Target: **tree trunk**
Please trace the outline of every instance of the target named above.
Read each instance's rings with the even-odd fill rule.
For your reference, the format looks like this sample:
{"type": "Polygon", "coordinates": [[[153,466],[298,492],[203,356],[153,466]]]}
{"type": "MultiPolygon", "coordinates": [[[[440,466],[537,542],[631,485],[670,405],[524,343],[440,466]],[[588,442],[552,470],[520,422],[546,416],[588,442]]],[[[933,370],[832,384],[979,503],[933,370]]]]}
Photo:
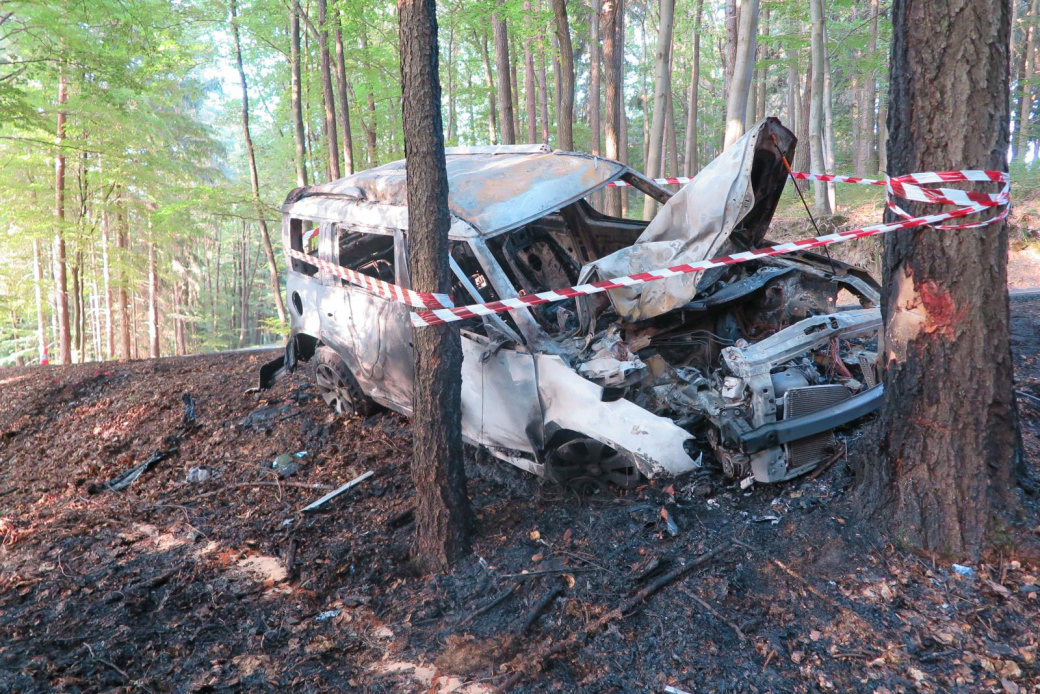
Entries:
{"type": "MultiPolygon", "coordinates": [[[[450,324],[413,330],[415,365],[413,408],[414,450],[411,471],[416,494],[416,560],[427,572],[443,571],[468,550],[473,518],[466,490],[461,429],[461,377],[462,351],[458,327],[450,324]]],[[[403,122],[406,159],[411,281],[416,291],[451,293],[452,277],[448,261],[450,216],[448,208],[448,187],[442,133],[435,0],[399,0],[403,122]]],[[[508,82],[504,91],[508,100],[508,82]]]]}
{"type": "Polygon", "coordinates": [[[43,291],[42,287],[43,277],[39,240],[34,237],[32,241],[33,255],[33,266],[34,286],[37,320],[37,339],[40,364],[49,364],[47,345],[45,323],[45,315],[43,303],[43,291]]]}
{"type": "Polygon", "coordinates": [[[809,115],[811,110],[813,67],[810,59],[805,77],[805,82],[799,102],[797,138],[799,147],[796,151],[796,164],[795,168],[801,171],[806,171],[811,168],[810,164],[811,158],[809,115]]]}
{"type": "Polygon", "coordinates": [[[723,85],[724,103],[728,104],[732,86],[738,46],[739,0],[725,0],[725,19],[726,49],[723,62],[726,78],[723,85]]]}
{"type": "MultiPolygon", "coordinates": [[[[517,58],[519,51],[515,45],[511,45],[510,52],[510,81],[514,123],[514,129],[513,134],[515,142],[520,142],[523,128],[519,94],[520,90],[519,75],[517,65],[518,63],[517,58]]],[[[510,39],[511,44],[516,42],[510,39]]]]}
{"type": "Polygon", "coordinates": [[[731,84],[727,104],[724,148],[727,148],[744,134],[745,119],[756,51],[759,0],[744,0],[740,13],[737,45],[731,84]]]}
{"type": "Polygon", "coordinates": [[[65,212],[65,185],[66,159],[63,148],[66,132],[66,112],[64,108],[67,102],[68,81],[62,66],[59,70],[58,86],[55,173],[55,204],[54,208],[55,226],[55,258],[54,262],[55,284],[55,304],[59,335],[59,362],[64,365],[71,364],[71,341],[68,297],[66,244],[64,234],[65,212]]]}
{"type": "Polygon", "coordinates": [[[703,11],[703,0],[698,0],[693,33],[693,56],[691,70],[691,81],[689,90],[683,175],[687,177],[694,176],[699,170],[698,125],[699,92],[700,74],[700,41],[701,19],[703,11]]]}
{"type": "Polygon", "coordinates": [[[546,66],[546,53],[543,47],[539,52],[539,63],[537,73],[541,130],[541,142],[549,144],[549,119],[546,66]]]}
{"type": "Polygon", "coordinates": [[[489,140],[490,144],[498,144],[497,134],[498,130],[497,97],[494,75],[493,75],[486,34],[481,36],[478,42],[482,50],[482,55],[488,91],[488,114],[489,140]]]}
{"type": "Polygon", "coordinates": [[[111,269],[110,254],[111,236],[110,218],[107,197],[102,210],[101,230],[102,273],[104,300],[105,326],[105,347],[104,358],[110,360],[114,358],[114,331],[113,308],[111,288],[111,269]]]}
{"type": "Polygon", "coordinates": [[[524,85],[528,143],[534,143],[538,141],[538,129],[537,96],[535,88],[536,79],[535,75],[534,54],[532,48],[530,21],[531,5],[530,0],[525,0],[524,4],[525,18],[525,27],[527,35],[524,39],[524,54],[525,74],[524,85]]]}
{"type": "Polygon", "coordinates": [[[300,39],[300,19],[295,7],[290,7],[290,49],[291,91],[291,107],[293,119],[295,152],[296,178],[297,186],[304,186],[308,185],[307,165],[306,138],[303,121],[300,39]]]}
{"type": "MultiPolygon", "coordinates": [[[[1013,399],[1006,266],[1008,246],[1007,223],[1003,222],[975,231],[946,232],[925,228],[889,234],[885,239],[882,306],[885,323],[882,458],[863,469],[858,488],[873,525],[879,521],[903,543],[963,561],[977,561],[990,540],[1006,533],[1003,514],[1014,503],[1011,488],[1014,462],[1018,453],[1017,418],[1013,399]]],[[[957,6],[894,0],[893,21],[889,155],[892,173],[973,169],[1007,170],[1009,135],[1009,56],[1011,0],[957,6]]],[[[936,207],[908,204],[910,214],[928,213],[936,207]]]]}
{"type": "Polygon", "coordinates": [[[129,231],[128,212],[125,208],[120,210],[117,216],[119,227],[117,234],[117,257],[120,263],[119,282],[117,295],[120,317],[120,358],[124,361],[131,360],[131,331],[130,300],[128,292],[129,273],[127,267],[129,261],[125,252],[128,246],[128,237],[129,231]]]}
{"type": "Polygon", "coordinates": [[[148,247],[148,315],[149,321],[148,325],[150,352],[150,357],[154,359],[160,357],[159,326],[158,301],[158,283],[156,263],[156,252],[154,240],[149,240],[148,247]]]}
{"type": "MultiPolygon", "coordinates": [[[[318,48],[322,83],[322,89],[328,158],[328,171],[331,179],[337,179],[341,177],[334,96],[332,77],[331,58],[328,46],[327,13],[327,0],[317,0],[319,20],[318,48]]],[[[233,9],[237,0],[231,0],[233,9]]]]}
{"type": "Polygon", "coordinates": [[[798,132],[797,112],[800,97],[799,76],[796,64],[796,59],[789,54],[788,56],[787,75],[787,85],[786,108],[787,127],[793,132],[798,132]]]}
{"type": "MultiPolygon", "coordinates": [[[[810,0],[811,24],[811,49],[812,61],[811,100],[809,116],[809,136],[811,168],[813,173],[823,173],[825,169],[824,150],[824,90],[825,66],[824,19],[823,0],[810,0]]],[[[831,215],[826,185],[816,181],[813,186],[815,193],[815,206],[818,214],[831,215]]]]}
{"type": "Polygon", "coordinates": [[[551,0],[555,19],[557,40],[560,48],[562,81],[557,87],[560,94],[560,111],[557,115],[558,129],[557,143],[560,149],[572,152],[574,148],[573,135],[573,119],[575,90],[574,85],[575,76],[573,52],[566,6],[566,0],[551,0]]]}
{"type": "MultiPolygon", "coordinates": [[[[755,119],[753,124],[759,122],[765,118],[767,106],[767,92],[768,74],[767,69],[764,65],[758,68],[758,75],[756,91],[756,100],[755,119]]],[[[770,30],[769,22],[770,18],[770,11],[768,7],[764,11],[764,17],[762,33],[763,36],[769,36],[770,30]]],[[[759,60],[768,60],[769,57],[768,52],[765,48],[760,46],[761,55],[759,60]]]]}
{"type": "Polygon", "coordinates": [[[494,13],[492,17],[495,53],[500,142],[504,144],[515,144],[515,129],[513,107],[511,95],[512,90],[511,84],[508,33],[505,19],[500,18],[499,13],[494,13]]]}
{"type": "MultiPolygon", "coordinates": [[[[671,48],[675,0],[660,0],[660,17],[656,48],[654,59],[655,72],[653,105],[651,126],[649,134],[649,144],[646,162],[646,174],[651,177],[659,175],[663,160],[662,152],[664,141],[665,122],[667,118],[667,107],[671,74],[669,59],[671,48]]],[[[642,220],[652,220],[657,210],[656,201],[647,195],[644,200],[642,220]]]]}
{"type": "Polygon", "coordinates": [[[588,93],[588,116],[590,132],[590,151],[595,156],[602,156],[601,145],[601,99],[602,51],[600,35],[600,15],[603,0],[592,0],[590,22],[590,36],[589,53],[590,67],[588,93]]]}
{"type": "Polygon", "coordinates": [[[344,45],[342,35],[342,28],[340,18],[337,11],[334,31],[336,55],[336,88],[339,105],[339,125],[342,136],[343,168],[346,176],[354,173],[354,164],[352,148],[352,137],[350,123],[349,105],[348,101],[344,45]]]}
{"type": "MultiPolygon", "coordinates": [[[[828,34],[826,23],[824,23],[823,30],[824,62],[824,89],[823,94],[824,132],[823,136],[824,152],[824,165],[828,174],[835,174],[835,142],[832,93],[832,75],[829,51],[827,50],[828,34]]],[[[824,183],[827,196],[829,209],[833,212],[837,211],[836,202],[836,184],[832,181],[824,183]]]]}
{"type": "MultiPolygon", "coordinates": [[[[865,77],[863,87],[863,95],[860,101],[860,112],[861,120],[860,131],[863,138],[864,150],[862,157],[865,164],[865,175],[873,175],[877,168],[877,153],[875,136],[876,110],[877,91],[876,86],[877,74],[872,70],[865,77]]],[[[870,11],[873,15],[871,22],[871,31],[868,43],[868,55],[874,55],[877,50],[877,42],[879,18],[879,0],[870,0],[870,11]]]]}
{"type": "MultiPolygon", "coordinates": [[[[605,96],[605,155],[607,159],[618,160],[620,155],[621,101],[621,53],[618,49],[620,34],[623,29],[623,0],[603,0],[601,23],[603,39],[604,80],[605,96]]],[[[622,214],[620,189],[616,187],[606,188],[605,213],[619,218],[622,214]]]]}
{"type": "Polygon", "coordinates": [[[1026,18],[1026,37],[1023,62],[1023,69],[1020,87],[1020,110],[1018,120],[1016,124],[1015,143],[1013,156],[1023,161],[1027,154],[1033,98],[1033,67],[1037,29],[1035,25],[1037,18],[1040,14],[1040,0],[1033,0],[1029,13],[1026,18]]]}
{"type": "Polygon", "coordinates": [[[878,173],[883,174],[887,174],[888,168],[887,144],[888,136],[888,127],[887,123],[888,115],[888,110],[887,99],[885,95],[881,95],[879,106],[878,127],[878,173]]]}
{"type": "MultiPolygon", "coordinates": [[[[230,0],[232,27],[232,33],[236,64],[242,86],[241,109],[241,117],[243,134],[250,174],[250,180],[254,205],[261,233],[261,238],[267,260],[270,282],[279,319],[283,325],[288,321],[278,273],[278,269],[260,195],[258,175],[255,153],[250,131],[248,85],[243,65],[237,17],[237,0],[230,0]]],[[[321,0],[321,7],[324,7],[324,0],[321,0]]],[[[326,19],[322,13],[322,20],[326,19]]]]}

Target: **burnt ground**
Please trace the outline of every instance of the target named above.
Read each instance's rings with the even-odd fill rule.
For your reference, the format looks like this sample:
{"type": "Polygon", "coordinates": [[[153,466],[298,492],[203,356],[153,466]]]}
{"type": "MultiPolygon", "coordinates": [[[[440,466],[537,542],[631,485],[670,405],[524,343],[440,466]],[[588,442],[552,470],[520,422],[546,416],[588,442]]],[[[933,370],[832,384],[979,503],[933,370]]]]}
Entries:
{"type": "MultiPolygon", "coordinates": [[[[577,498],[510,467],[477,457],[466,464],[479,524],[473,553],[445,577],[421,576],[410,565],[409,423],[391,412],[353,421],[331,415],[302,372],[263,395],[246,393],[268,353],[242,353],[113,364],[1,370],[0,380],[0,691],[487,691],[522,666],[536,666],[538,649],[564,641],[673,568],[736,539],[739,543],[659,590],[582,646],[564,653],[515,688],[520,691],[634,691],[763,692],[1038,691],[1040,516],[1037,495],[1021,495],[1022,505],[1005,543],[962,577],[946,562],[913,554],[855,522],[846,457],[816,478],[741,491],[712,471],[650,484],[626,495],[577,498]],[[375,475],[315,516],[298,510],[326,492],[305,485],[338,485],[368,470],[375,475]],[[180,447],[121,492],[98,489],[97,485],[174,446],[180,447]],[[296,474],[281,481],[266,467],[277,455],[307,450],[296,474]],[[181,428],[186,392],[196,400],[196,427],[181,428]],[[529,619],[543,596],[563,591],[536,619],[529,619]],[[205,468],[209,479],[187,482],[193,468],[205,468]]],[[[1017,388],[1040,398],[1040,300],[1013,303],[1017,388]]],[[[1021,405],[1026,457],[1035,480],[1040,464],[1040,407],[1021,405]]],[[[843,433],[854,458],[870,435],[869,423],[843,433]]]]}

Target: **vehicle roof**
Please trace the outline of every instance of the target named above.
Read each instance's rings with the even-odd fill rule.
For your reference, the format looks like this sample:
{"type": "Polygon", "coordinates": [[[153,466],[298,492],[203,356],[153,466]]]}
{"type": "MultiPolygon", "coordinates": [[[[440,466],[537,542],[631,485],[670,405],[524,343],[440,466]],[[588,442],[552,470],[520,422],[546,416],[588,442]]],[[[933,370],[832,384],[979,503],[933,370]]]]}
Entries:
{"type": "MultiPolygon", "coordinates": [[[[482,236],[489,236],[518,227],[584,197],[628,171],[624,165],[614,161],[573,152],[554,151],[545,145],[445,148],[449,187],[449,208],[452,214],[470,225],[482,236]]],[[[293,190],[282,209],[287,212],[297,211],[303,216],[337,219],[345,203],[373,203],[400,208],[407,207],[405,160],[400,160],[327,183],[293,190]]]]}

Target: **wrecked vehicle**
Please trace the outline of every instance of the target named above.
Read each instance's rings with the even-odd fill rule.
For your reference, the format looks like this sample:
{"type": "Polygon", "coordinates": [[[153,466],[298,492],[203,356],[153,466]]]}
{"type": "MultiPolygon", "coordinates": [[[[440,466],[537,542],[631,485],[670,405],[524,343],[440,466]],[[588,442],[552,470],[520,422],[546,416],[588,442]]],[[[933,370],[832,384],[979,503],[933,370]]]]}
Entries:
{"type": "MultiPolygon", "coordinates": [[[[462,427],[465,440],[527,471],[568,484],[631,488],[645,477],[680,474],[716,460],[728,476],[744,481],[777,482],[807,472],[838,451],[833,429],[878,407],[882,391],[875,371],[879,286],[865,271],[809,252],[798,252],[517,310],[475,317],[462,322],[462,427]],[[861,308],[838,310],[838,294],[843,292],[861,308]]],[[[765,119],[675,195],[618,162],[536,145],[447,148],[454,304],[482,303],[655,269],[768,245],[764,237],[788,176],[781,157],[793,157],[795,137],[775,119],[765,119]],[[590,197],[617,180],[664,204],[651,223],[603,215],[590,204],[590,197]]],[[[329,183],[293,190],[283,206],[283,244],[308,258],[287,254],[291,334],[284,358],[267,367],[261,382],[271,383],[276,368],[293,369],[297,360],[313,362],[316,383],[326,401],[340,412],[368,414],[376,403],[409,416],[412,407],[413,355],[411,308],[345,281],[309,257],[409,288],[405,164],[400,160],[329,183]]]]}

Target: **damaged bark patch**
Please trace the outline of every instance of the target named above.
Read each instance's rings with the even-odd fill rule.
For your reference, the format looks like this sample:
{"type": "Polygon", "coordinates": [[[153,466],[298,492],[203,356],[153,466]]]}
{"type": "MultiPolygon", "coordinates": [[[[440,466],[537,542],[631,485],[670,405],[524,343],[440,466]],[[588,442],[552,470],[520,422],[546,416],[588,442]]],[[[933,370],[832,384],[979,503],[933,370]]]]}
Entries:
{"type": "Polygon", "coordinates": [[[914,282],[913,271],[903,264],[892,276],[893,286],[890,296],[885,332],[886,360],[900,362],[906,361],[907,347],[920,333],[935,335],[951,341],[955,335],[955,325],[960,321],[963,311],[958,309],[950,292],[932,280],[925,280],[918,285],[914,282]]]}

